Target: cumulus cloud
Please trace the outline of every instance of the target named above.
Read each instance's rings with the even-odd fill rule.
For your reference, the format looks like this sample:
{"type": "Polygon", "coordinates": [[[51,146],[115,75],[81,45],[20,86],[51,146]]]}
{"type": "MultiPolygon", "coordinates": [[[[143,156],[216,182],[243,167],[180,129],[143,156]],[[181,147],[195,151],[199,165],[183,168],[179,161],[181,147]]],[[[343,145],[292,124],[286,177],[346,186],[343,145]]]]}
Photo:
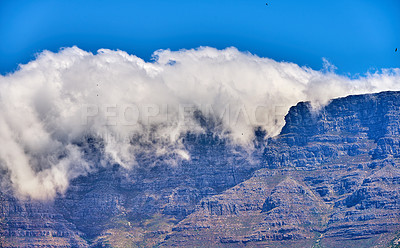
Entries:
{"type": "Polygon", "coordinates": [[[45,51],[40,53],[34,61],[20,67],[16,72],[0,77],[0,138],[2,145],[0,152],[0,166],[7,171],[14,188],[19,195],[37,198],[51,198],[58,192],[65,192],[70,179],[88,172],[97,167],[110,163],[117,163],[127,168],[135,167],[137,153],[143,149],[144,143],[156,155],[171,153],[179,159],[190,159],[190,155],[181,144],[182,134],[189,132],[200,133],[210,126],[203,123],[213,123],[214,131],[236,145],[248,146],[254,137],[254,128],[261,127],[271,136],[278,134],[284,123],[284,116],[290,107],[300,101],[310,101],[316,106],[327,103],[330,99],[351,94],[367,93],[400,89],[400,69],[385,70],[354,79],[335,74],[335,67],[324,59],[324,70],[317,71],[288,62],[280,62],[239,51],[235,48],[220,50],[208,47],[182,51],[159,50],[154,53],[152,62],[146,62],[140,58],[122,51],[100,49],[96,55],[71,46],[56,53],[45,51]],[[92,161],[85,156],[79,142],[88,134],[102,139],[104,157],[99,161],[92,161]],[[157,142],[149,142],[150,137],[156,137],[157,142]]]}

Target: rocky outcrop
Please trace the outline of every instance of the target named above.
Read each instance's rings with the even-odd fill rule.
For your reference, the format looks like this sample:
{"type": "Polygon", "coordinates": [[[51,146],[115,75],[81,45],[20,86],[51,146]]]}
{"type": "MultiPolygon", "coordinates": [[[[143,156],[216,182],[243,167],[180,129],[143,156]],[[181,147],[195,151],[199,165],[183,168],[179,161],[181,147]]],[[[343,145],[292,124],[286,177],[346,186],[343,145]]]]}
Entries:
{"type": "Polygon", "coordinates": [[[26,200],[20,200],[8,194],[0,193],[0,203],[1,223],[0,225],[1,247],[69,247],[73,246],[78,247],[88,247],[87,242],[82,238],[84,234],[78,231],[73,224],[65,220],[62,214],[54,208],[53,204],[26,200]]]}
{"type": "MultiPolygon", "coordinates": [[[[67,192],[50,203],[19,200],[5,190],[0,195],[0,243],[6,247],[48,246],[57,247],[132,247],[172,246],[189,247],[254,247],[258,246],[291,247],[369,247],[390,245],[398,240],[397,233],[400,229],[400,92],[384,92],[377,94],[351,96],[333,100],[325,107],[313,108],[310,103],[300,103],[290,109],[280,136],[264,140],[262,130],[256,130],[255,150],[251,153],[240,147],[233,147],[210,130],[200,135],[189,133],[184,137],[184,144],[192,158],[188,161],[173,157],[152,157],[151,153],[138,156],[138,165],[129,171],[117,165],[107,165],[96,171],[73,180],[67,192]]],[[[101,141],[86,136],[79,144],[88,159],[99,162],[102,155],[101,141]]]]}
{"type": "Polygon", "coordinates": [[[286,124],[279,136],[269,139],[265,146],[263,158],[265,168],[256,172],[252,178],[237,186],[209,200],[202,200],[200,205],[211,200],[213,208],[226,211],[210,211],[210,207],[200,208],[179,224],[182,228],[169,235],[169,239],[163,242],[166,247],[185,242],[190,245],[199,247],[205,243],[213,247],[232,246],[277,246],[310,247],[314,246],[331,247],[370,247],[388,244],[400,228],[400,207],[398,203],[400,166],[397,154],[399,147],[397,140],[400,114],[400,94],[396,92],[384,92],[379,94],[355,96],[332,100],[331,104],[316,110],[308,103],[300,103],[291,109],[286,117],[286,124]],[[258,203],[258,208],[241,209],[236,206],[241,202],[258,203]],[[200,223],[209,227],[205,230],[196,230],[196,238],[191,238],[194,232],[191,227],[200,223]],[[263,181],[256,190],[247,182],[258,181],[261,177],[263,181]],[[232,204],[236,204],[235,211],[227,211],[232,209],[232,204]],[[246,193],[253,190],[251,197],[246,193]],[[233,189],[236,194],[232,197],[233,189]]]}

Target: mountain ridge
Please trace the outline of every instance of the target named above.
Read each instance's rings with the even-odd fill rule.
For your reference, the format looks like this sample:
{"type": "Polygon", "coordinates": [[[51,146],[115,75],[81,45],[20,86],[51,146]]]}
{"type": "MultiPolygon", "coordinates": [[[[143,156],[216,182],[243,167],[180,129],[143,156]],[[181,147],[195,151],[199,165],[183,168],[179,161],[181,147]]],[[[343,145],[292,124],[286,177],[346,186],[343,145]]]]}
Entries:
{"type": "MultiPolygon", "coordinates": [[[[309,102],[301,102],[291,108],[285,118],[286,123],[278,136],[267,139],[250,155],[239,147],[229,147],[223,142],[216,140],[212,133],[200,135],[202,139],[186,139],[184,145],[193,157],[192,161],[181,161],[177,167],[164,166],[162,161],[152,161],[153,166],[146,166],[146,160],[136,169],[128,170],[118,165],[111,165],[88,175],[75,178],[65,194],[57,197],[52,204],[20,200],[4,189],[0,193],[1,209],[0,230],[2,247],[36,247],[40,246],[65,247],[166,247],[181,246],[200,247],[204,246],[217,247],[269,246],[274,247],[385,247],[396,244],[400,227],[400,98],[400,92],[388,91],[374,94],[356,95],[336,99],[315,111],[309,102]]],[[[96,140],[86,140],[87,147],[96,140]]]]}

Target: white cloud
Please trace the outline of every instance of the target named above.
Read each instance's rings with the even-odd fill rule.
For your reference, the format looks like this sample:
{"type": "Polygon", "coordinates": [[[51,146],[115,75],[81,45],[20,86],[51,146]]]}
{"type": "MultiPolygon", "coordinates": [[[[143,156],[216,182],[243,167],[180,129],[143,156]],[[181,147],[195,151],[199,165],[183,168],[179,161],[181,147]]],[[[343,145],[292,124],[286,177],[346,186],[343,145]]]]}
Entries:
{"type": "Polygon", "coordinates": [[[255,126],[262,126],[270,136],[278,134],[284,123],[283,116],[291,106],[300,101],[310,100],[315,104],[325,104],[332,98],[354,94],[400,89],[400,69],[385,70],[356,79],[351,79],[334,73],[335,67],[324,59],[324,71],[317,71],[291,63],[280,62],[241,52],[234,48],[219,50],[207,47],[197,49],[176,51],[160,50],[154,53],[155,62],[146,62],[139,58],[121,51],[102,49],[95,55],[72,46],[57,53],[45,51],[34,60],[13,73],[0,78],[0,138],[2,145],[0,152],[0,165],[8,170],[14,187],[19,194],[36,198],[51,198],[58,192],[64,192],[71,178],[86,173],[97,166],[83,158],[82,152],[76,144],[85,134],[92,132],[103,138],[105,143],[104,151],[108,162],[117,162],[126,167],[135,165],[135,154],[145,142],[156,154],[173,153],[185,159],[190,159],[190,155],[181,147],[179,135],[188,131],[201,132],[204,126],[192,116],[199,111],[207,118],[218,120],[220,133],[240,145],[246,145],[252,140],[255,126]],[[163,142],[154,143],[148,142],[148,136],[163,138],[163,142]],[[130,139],[133,135],[139,135],[134,143],[130,139]]]}

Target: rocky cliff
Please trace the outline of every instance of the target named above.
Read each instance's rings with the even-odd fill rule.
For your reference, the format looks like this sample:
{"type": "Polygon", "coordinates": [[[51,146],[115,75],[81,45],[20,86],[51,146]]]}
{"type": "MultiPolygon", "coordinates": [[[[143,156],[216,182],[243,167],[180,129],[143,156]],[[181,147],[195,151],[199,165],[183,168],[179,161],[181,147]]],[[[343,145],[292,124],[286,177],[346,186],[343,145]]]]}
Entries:
{"type": "MultiPolygon", "coordinates": [[[[324,107],[314,108],[308,103],[302,102],[291,108],[285,119],[286,123],[279,135],[261,142],[265,133],[256,130],[257,143],[253,151],[230,145],[228,141],[219,138],[211,130],[201,135],[187,134],[183,141],[191,156],[190,162],[173,157],[153,159],[144,153],[135,169],[128,170],[116,165],[109,165],[90,174],[73,180],[67,192],[51,202],[38,202],[25,199],[18,199],[5,186],[0,195],[0,242],[3,247],[149,247],[157,246],[212,247],[385,247],[398,245],[400,225],[400,92],[383,92],[376,94],[352,96],[333,100],[324,107]],[[171,160],[176,162],[174,166],[166,165],[171,160]]],[[[91,138],[84,138],[81,145],[94,160],[101,156],[101,142],[91,138]]]]}

